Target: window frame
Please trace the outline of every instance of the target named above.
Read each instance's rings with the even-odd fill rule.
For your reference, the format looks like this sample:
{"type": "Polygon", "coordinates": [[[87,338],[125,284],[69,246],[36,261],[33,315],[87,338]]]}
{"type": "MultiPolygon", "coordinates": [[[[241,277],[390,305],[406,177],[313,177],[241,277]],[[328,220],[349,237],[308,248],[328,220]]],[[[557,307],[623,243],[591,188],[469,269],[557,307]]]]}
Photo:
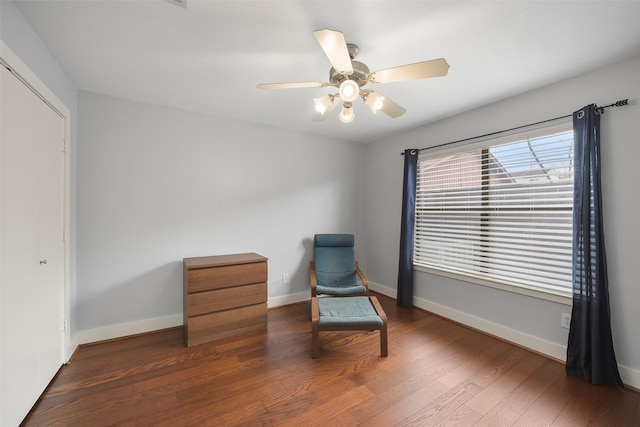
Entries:
{"type": "MultiPolygon", "coordinates": [[[[573,131],[571,118],[563,118],[551,124],[547,123],[528,127],[524,130],[520,129],[516,131],[504,132],[498,135],[479,138],[471,142],[438,148],[434,148],[419,156],[418,162],[426,157],[441,157],[449,155],[462,153],[498,145],[534,138],[538,138],[564,132],[573,131]]],[[[416,264],[415,250],[413,262],[414,270],[465,282],[502,290],[550,301],[571,305],[572,297],[571,288],[564,291],[560,290],[546,289],[535,286],[512,282],[495,278],[485,278],[463,272],[441,267],[434,267],[416,264]]],[[[417,228],[418,215],[416,215],[416,230],[417,228]]],[[[417,243],[417,237],[414,241],[414,248],[417,243]]]]}

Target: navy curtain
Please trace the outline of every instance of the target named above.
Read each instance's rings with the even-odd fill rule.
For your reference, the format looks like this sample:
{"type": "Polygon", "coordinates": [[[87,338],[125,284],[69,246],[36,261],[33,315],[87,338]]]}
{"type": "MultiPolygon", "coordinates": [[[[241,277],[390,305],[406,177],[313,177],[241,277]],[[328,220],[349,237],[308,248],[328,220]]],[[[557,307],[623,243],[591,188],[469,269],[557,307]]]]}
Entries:
{"type": "Polygon", "coordinates": [[[624,388],[619,374],[613,346],[610,316],[607,269],[603,227],[601,187],[600,128],[600,114],[598,107],[592,104],[587,106],[573,114],[575,175],[574,180],[573,245],[573,305],[567,350],[566,373],[570,375],[582,376],[586,382],[594,384],[614,383],[624,388]]]}
{"type": "Polygon", "coordinates": [[[404,153],[404,165],[403,188],[402,212],[398,277],[397,294],[397,305],[401,307],[410,308],[413,306],[413,254],[415,219],[415,206],[417,175],[417,169],[418,149],[407,149],[404,153]]]}

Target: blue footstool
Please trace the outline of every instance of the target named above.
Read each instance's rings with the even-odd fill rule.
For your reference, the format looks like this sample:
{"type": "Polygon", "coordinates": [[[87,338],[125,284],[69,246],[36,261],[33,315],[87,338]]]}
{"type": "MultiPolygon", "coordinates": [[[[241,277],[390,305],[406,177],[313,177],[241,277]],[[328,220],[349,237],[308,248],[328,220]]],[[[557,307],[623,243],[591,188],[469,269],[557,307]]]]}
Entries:
{"type": "Polygon", "coordinates": [[[318,358],[320,349],[319,336],[319,330],[341,331],[346,330],[380,330],[380,352],[382,357],[386,357],[388,353],[387,342],[387,318],[379,302],[375,296],[358,296],[356,297],[337,297],[311,298],[312,330],[312,358],[318,358]]]}

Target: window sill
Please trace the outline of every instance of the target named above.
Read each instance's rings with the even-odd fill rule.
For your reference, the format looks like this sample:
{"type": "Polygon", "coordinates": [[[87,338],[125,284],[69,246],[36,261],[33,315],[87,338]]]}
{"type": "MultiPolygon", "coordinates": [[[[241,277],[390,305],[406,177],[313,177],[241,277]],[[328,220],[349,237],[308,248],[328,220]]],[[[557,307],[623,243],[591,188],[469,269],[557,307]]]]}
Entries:
{"type": "Polygon", "coordinates": [[[565,292],[549,290],[542,290],[538,288],[512,284],[511,283],[487,280],[464,274],[446,270],[424,267],[425,266],[414,265],[414,270],[435,275],[454,279],[470,283],[519,294],[527,296],[563,304],[568,306],[572,306],[572,294],[569,292],[565,292]]]}

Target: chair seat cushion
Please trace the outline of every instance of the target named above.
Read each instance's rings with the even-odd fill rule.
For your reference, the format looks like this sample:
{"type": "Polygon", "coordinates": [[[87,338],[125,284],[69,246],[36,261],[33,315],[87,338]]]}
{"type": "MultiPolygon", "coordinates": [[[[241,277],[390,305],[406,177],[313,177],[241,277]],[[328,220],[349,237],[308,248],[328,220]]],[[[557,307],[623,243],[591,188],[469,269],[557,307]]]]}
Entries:
{"type": "Polygon", "coordinates": [[[318,300],[319,315],[318,324],[319,328],[328,327],[360,327],[365,328],[369,327],[378,328],[382,326],[383,322],[376,312],[368,297],[364,297],[320,298],[318,300]]]}
{"type": "Polygon", "coordinates": [[[341,286],[325,286],[318,284],[316,288],[316,292],[319,296],[320,294],[333,295],[342,295],[340,296],[349,295],[361,295],[366,293],[366,289],[363,285],[341,286]]]}

